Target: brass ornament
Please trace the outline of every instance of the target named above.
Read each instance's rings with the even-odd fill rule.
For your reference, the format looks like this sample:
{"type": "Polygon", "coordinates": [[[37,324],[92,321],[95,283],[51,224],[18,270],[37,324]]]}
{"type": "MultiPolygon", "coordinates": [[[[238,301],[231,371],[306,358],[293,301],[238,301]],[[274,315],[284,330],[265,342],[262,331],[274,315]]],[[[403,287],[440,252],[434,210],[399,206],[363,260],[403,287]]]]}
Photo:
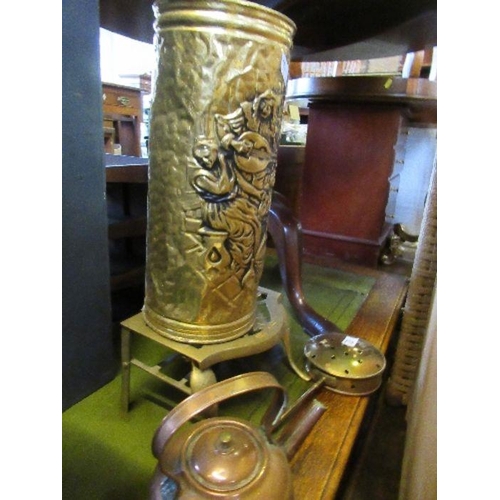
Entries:
{"type": "Polygon", "coordinates": [[[176,341],[192,343],[217,343],[237,338],[248,332],[255,322],[258,286],[262,272],[266,246],[267,222],[274,182],[290,50],[295,27],[289,19],[274,11],[249,2],[230,0],[214,2],[171,0],[155,4],[157,66],[153,80],[150,126],[150,164],[149,169],[146,293],[143,311],[145,320],[153,330],[176,341]]]}

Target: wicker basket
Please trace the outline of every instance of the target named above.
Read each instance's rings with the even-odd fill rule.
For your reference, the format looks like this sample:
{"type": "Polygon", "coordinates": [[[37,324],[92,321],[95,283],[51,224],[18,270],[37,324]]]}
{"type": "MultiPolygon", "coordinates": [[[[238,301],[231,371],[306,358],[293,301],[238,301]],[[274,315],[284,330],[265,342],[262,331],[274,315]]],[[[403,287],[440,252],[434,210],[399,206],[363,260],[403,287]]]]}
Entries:
{"type": "Polygon", "coordinates": [[[396,405],[407,405],[418,371],[425,335],[427,328],[437,275],[437,166],[435,162],[422,222],[422,226],[409,285],[407,298],[404,306],[401,327],[393,365],[386,389],[386,399],[389,404],[396,405]]]}

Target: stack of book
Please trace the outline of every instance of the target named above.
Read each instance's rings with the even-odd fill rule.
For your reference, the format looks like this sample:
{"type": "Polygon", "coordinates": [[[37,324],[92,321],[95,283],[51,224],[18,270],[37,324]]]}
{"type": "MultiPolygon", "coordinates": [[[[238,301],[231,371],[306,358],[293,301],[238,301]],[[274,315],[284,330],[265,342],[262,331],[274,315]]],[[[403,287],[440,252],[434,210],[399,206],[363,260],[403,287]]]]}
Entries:
{"type": "Polygon", "coordinates": [[[302,61],[301,68],[303,77],[328,77],[343,76],[366,75],[387,75],[402,76],[406,57],[406,54],[391,57],[357,60],[312,62],[302,61]]]}
{"type": "Polygon", "coordinates": [[[353,76],[390,76],[406,78],[412,77],[423,78],[427,78],[431,80],[437,80],[437,47],[433,48],[394,56],[368,59],[347,60],[337,61],[302,61],[296,64],[292,78],[303,77],[330,77],[353,76]]]}

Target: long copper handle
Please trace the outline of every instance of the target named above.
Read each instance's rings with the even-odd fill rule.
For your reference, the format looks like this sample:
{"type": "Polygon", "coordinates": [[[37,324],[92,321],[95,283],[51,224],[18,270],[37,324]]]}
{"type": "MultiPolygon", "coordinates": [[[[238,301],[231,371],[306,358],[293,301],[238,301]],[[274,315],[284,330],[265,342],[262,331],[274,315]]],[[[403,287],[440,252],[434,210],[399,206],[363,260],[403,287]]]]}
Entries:
{"type": "Polygon", "coordinates": [[[282,436],[281,437],[282,445],[289,461],[294,455],[317,422],[328,408],[316,399],[315,398],[310,404],[307,410],[303,416],[299,424],[292,427],[291,431],[282,436]]]}
{"type": "Polygon", "coordinates": [[[261,424],[269,440],[272,429],[272,424],[287,405],[287,396],[285,390],[272,375],[266,372],[251,372],[230,378],[207,387],[193,394],[184,400],[168,413],[155,433],[152,445],[152,453],[158,459],[167,442],[180,427],[194,417],[214,405],[233,397],[257,390],[269,388],[276,390],[272,401],[262,419],[261,424]]]}
{"type": "Polygon", "coordinates": [[[300,222],[296,219],[288,205],[286,198],[274,190],[268,221],[268,230],[276,246],[278,256],[280,272],[284,288],[291,305],[294,315],[306,333],[312,337],[321,333],[334,332],[342,332],[341,328],[321,315],[308,304],[302,288],[301,273],[302,260],[301,256],[302,248],[301,240],[302,236],[300,222]]]}

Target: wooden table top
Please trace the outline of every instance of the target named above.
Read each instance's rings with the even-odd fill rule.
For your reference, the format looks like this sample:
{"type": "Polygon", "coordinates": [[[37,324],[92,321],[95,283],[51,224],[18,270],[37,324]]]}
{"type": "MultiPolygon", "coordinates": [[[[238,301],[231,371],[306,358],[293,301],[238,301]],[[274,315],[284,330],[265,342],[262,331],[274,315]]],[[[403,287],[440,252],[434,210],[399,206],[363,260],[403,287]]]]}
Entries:
{"type": "MultiPolygon", "coordinates": [[[[318,500],[333,499],[339,487],[364,417],[370,397],[376,396],[361,397],[345,396],[323,388],[315,398],[328,407],[325,413],[314,427],[292,460],[292,468],[294,491],[297,499],[318,500]]],[[[376,281],[367,299],[345,333],[368,340],[385,354],[400,314],[407,288],[406,278],[363,268],[363,274],[372,273],[376,281]]],[[[343,268],[355,271],[358,267],[340,264],[343,268]]]]}
{"type": "Polygon", "coordinates": [[[436,105],[437,99],[437,83],[423,78],[404,78],[387,75],[385,76],[369,76],[317,77],[305,77],[289,80],[287,88],[287,98],[292,100],[297,99],[303,99],[346,102],[370,102],[410,104],[427,104],[436,105]]]}
{"type": "Polygon", "coordinates": [[[104,157],[106,176],[106,182],[113,183],[148,183],[148,169],[149,159],[124,155],[119,155],[105,154],[104,157]]]}

